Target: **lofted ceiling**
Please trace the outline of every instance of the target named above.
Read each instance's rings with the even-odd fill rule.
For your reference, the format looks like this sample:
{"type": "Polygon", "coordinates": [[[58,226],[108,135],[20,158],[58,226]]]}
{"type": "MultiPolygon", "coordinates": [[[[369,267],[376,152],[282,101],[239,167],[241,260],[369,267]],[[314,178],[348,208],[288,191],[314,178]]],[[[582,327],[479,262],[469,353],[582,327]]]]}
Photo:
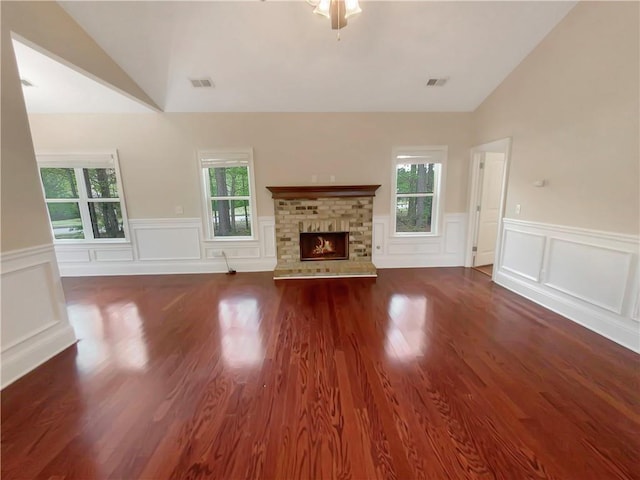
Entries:
{"type": "Polygon", "coordinates": [[[59,2],[62,6],[97,42],[166,112],[314,111],[473,111],[573,7],[576,2],[501,2],[361,1],[362,14],[349,20],[338,41],[327,20],[312,13],[312,8],[303,0],[285,2],[269,1],[228,1],[170,2],[166,1],[112,2],[59,2]],[[211,77],[216,88],[193,88],[188,78],[211,77]],[[426,87],[429,77],[450,77],[444,87],[426,87]]]}
{"type": "Polygon", "coordinates": [[[14,39],[13,44],[21,80],[32,84],[22,88],[28,113],[148,113],[152,110],[133,100],[106,85],[91,78],[37,50],[19,41],[14,39]]]}

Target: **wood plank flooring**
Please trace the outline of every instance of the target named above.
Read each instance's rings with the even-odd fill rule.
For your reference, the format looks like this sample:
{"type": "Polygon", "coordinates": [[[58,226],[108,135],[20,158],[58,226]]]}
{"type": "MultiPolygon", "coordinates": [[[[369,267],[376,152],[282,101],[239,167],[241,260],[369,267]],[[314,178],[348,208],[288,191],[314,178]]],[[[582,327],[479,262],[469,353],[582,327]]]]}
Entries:
{"type": "Polygon", "coordinates": [[[80,342],[2,391],[2,479],[332,479],[640,479],[639,356],[490,282],[488,276],[467,268],[382,270],[378,279],[293,280],[274,282],[269,273],[64,279],[70,317],[80,342]]]}
{"type": "Polygon", "coordinates": [[[492,264],[488,265],[487,265],[472,267],[476,270],[489,276],[490,277],[492,277],[493,273],[493,265],[492,264]]]}

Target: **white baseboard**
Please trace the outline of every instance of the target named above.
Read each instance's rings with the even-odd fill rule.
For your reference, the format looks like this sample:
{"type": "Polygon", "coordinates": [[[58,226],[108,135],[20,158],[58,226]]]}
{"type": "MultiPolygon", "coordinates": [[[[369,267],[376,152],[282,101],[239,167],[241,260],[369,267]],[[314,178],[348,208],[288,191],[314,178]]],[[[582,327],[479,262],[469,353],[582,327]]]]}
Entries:
{"type": "MultiPolygon", "coordinates": [[[[184,274],[227,273],[225,261],[166,261],[162,262],[156,261],[146,261],[144,262],[130,262],[122,263],[112,262],[99,265],[93,264],[67,264],[59,266],[63,277],[96,276],[143,275],[184,274]]],[[[257,272],[274,271],[276,264],[276,259],[229,259],[230,267],[239,272],[257,272]]]]}
{"type": "Polygon", "coordinates": [[[72,345],[76,342],[75,334],[71,326],[67,324],[52,328],[45,333],[44,332],[35,340],[27,344],[21,348],[15,348],[2,353],[2,371],[1,388],[3,389],[29,372],[72,345]]]}
{"type": "Polygon", "coordinates": [[[504,272],[498,272],[495,279],[496,283],[581,325],[633,351],[640,353],[640,333],[636,325],[627,322],[622,323],[622,319],[608,312],[602,311],[554,294],[541,287],[526,282],[504,272]]]}
{"type": "Polygon", "coordinates": [[[509,219],[504,219],[502,236],[501,255],[497,262],[494,278],[497,283],[631,350],[640,352],[640,324],[637,318],[637,311],[640,300],[640,274],[638,266],[638,236],[633,236],[509,219]]]}
{"type": "Polygon", "coordinates": [[[3,388],[35,368],[75,342],[75,335],[68,321],[67,312],[55,255],[52,244],[3,253],[1,258],[2,274],[2,298],[1,379],[0,383],[3,388]]]}

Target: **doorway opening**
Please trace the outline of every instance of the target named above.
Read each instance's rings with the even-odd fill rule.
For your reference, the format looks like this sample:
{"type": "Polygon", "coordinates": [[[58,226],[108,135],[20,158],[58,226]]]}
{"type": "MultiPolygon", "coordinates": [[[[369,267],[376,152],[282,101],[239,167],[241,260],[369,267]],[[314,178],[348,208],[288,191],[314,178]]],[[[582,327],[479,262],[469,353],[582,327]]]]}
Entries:
{"type": "Polygon", "coordinates": [[[493,277],[499,257],[501,234],[501,229],[506,193],[508,164],[511,142],[511,138],[507,138],[474,147],[471,151],[469,210],[468,238],[465,265],[493,277]]]}

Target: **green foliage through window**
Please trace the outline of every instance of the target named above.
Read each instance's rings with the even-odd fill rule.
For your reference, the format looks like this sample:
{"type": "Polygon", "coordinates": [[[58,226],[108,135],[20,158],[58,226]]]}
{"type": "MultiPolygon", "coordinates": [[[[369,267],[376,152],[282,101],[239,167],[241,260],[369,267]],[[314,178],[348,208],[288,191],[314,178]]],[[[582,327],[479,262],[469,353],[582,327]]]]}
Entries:
{"type": "Polygon", "coordinates": [[[55,239],[84,239],[84,232],[78,202],[65,202],[63,203],[48,203],[47,205],[55,239]]]}
{"type": "Polygon", "coordinates": [[[78,198],[78,189],[77,189],[75,173],[73,168],[41,168],[41,176],[44,188],[46,199],[78,198]]]}
{"type": "Polygon", "coordinates": [[[89,198],[119,198],[115,169],[111,168],[94,168],[92,169],[83,169],[83,175],[89,198]]]}
{"type": "Polygon", "coordinates": [[[434,209],[434,199],[436,194],[439,165],[432,163],[401,163],[396,166],[396,233],[429,233],[433,231],[434,209]]]}
{"type": "Polygon", "coordinates": [[[214,237],[226,237],[230,236],[241,237],[251,236],[251,216],[249,170],[247,166],[236,166],[234,167],[217,167],[207,168],[206,177],[208,181],[209,194],[211,201],[211,211],[214,237]]]}
{"type": "Polygon", "coordinates": [[[124,224],[115,168],[56,168],[42,167],[40,172],[54,237],[59,240],[78,239],[113,239],[125,237],[124,224]],[[64,201],[71,198],[76,201],[64,201]]]}
{"type": "Polygon", "coordinates": [[[241,167],[225,167],[209,168],[209,173],[210,193],[211,197],[242,196],[249,196],[249,183],[248,168],[243,166],[241,167]]]}
{"type": "Polygon", "coordinates": [[[120,203],[118,202],[89,202],[88,204],[93,234],[94,238],[124,238],[123,222],[120,203]]]}
{"type": "Polygon", "coordinates": [[[435,168],[435,164],[397,164],[397,193],[401,194],[434,193],[435,168]]]}

